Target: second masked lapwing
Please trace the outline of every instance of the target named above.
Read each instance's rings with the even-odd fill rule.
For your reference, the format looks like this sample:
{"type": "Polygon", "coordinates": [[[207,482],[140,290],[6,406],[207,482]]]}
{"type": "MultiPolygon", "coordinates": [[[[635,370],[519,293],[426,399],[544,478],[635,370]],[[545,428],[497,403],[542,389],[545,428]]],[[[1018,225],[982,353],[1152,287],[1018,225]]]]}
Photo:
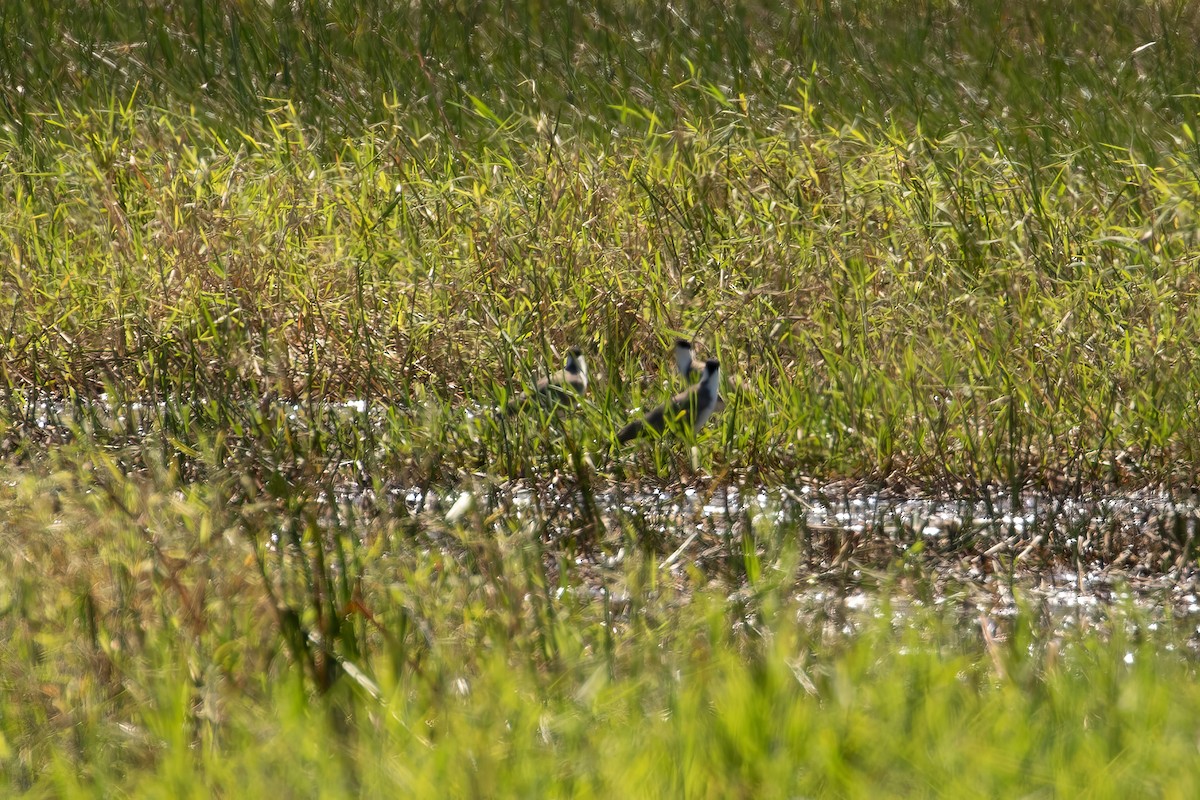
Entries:
{"type": "Polygon", "coordinates": [[[718,360],[712,359],[705,362],[699,382],[675,396],[671,400],[629,423],[617,433],[618,443],[625,443],[650,430],[661,434],[669,424],[675,424],[695,431],[701,429],[716,409],[720,378],[720,365],[718,360]]]}

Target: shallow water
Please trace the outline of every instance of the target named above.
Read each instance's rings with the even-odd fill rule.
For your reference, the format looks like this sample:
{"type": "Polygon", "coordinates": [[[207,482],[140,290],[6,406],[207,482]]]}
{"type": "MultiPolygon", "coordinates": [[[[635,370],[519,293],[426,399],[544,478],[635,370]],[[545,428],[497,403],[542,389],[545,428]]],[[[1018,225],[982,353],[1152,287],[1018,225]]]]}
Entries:
{"type": "MultiPolygon", "coordinates": [[[[800,555],[799,568],[809,586],[797,600],[829,610],[859,611],[876,603],[882,585],[896,582],[918,603],[960,603],[965,613],[997,617],[1012,616],[1019,602],[1035,604],[1067,626],[1097,619],[1113,603],[1130,603],[1156,615],[1200,616],[1196,570],[1200,507],[1193,492],[1182,496],[1152,489],[1092,496],[1026,492],[1014,498],[1002,489],[971,498],[903,497],[844,482],[826,485],[814,480],[788,486],[743,485],[658,487],[607,482],[597,475],[597,490],[587,499],[569,479],[558,475],[538,485],[471,477],[458,487],[392,487],[382,498],[352,481],[341,483],[326,501],[372,513],[398,511],[434,525],[453,526],[501,514],[507,525],[537,523],[549,540],[567,539],[587,525],[596,546],[577,566],[598,574],[618,566],[629,548],[637,546],[655,554],[665,575],[681,575],[688,567],[717,568],[741,557],[744,538],[764,558],[789,545],[800,555]]],[[[165,405],[137,403],[113,406],[102,397],[75,423],[66,404],[37,403],[25,417],[31,425],[64,440],[96,428],[136,438],[150,433],[165,405]]],[[[320,413],[343,419],[365,418],[376,425],[388,408],[352,401],[320,407],[320,413]]],[[[310,425],[301,406],[284,404],[279,409],[298,426],[310,425]]]]}
{"type": "MultiPolygon", "coordinates": [[[[579,556],[577,568],[594,576],[592,592],[620,605],[623,598],[607,589],[605,573],[625,559],[627,549],[652,534],[662,538],[656,547],[659,570],[681,579],[691,565],[705,570],[741,552],[743,534],[748,530],[761,557],[777,551],[784,539],[800,553],[801,586],[795,598],[799,606],[835,619],[880,608],[882,595],[889,596],[888,608],[953,604],[967,620],[991,621],[1014,617],[1019,605],[1037,610],[1056,629],[1101,624],[1114,604],[1140,609],[1150,624],[1167,616],[1192,619],[1200,638],[1200,590],[1192,545],[1200,518],[1194,499],[1177,500],[1164,493],[1140,492],[1100,497],[1057,498],[1034,493],[1015,502],[1003,495],[973,501],[850,494],[842,488],[811,485],[794,487],[720,487],[708,493],[694,487],[625,490],[611,486],[598,493],[595,501],[609,539],[598,555],[579,556]]],[[[549,507],[569,510],[552,538],[580,525],[580,501],[568,491],[511,487],[494,495],[488,511],[501,509],[519,519],[544,520],[549,507]]],[[[440,495],[407,491],[402,496],[409,510],[459,523],[476,503],[475,491],[459,489],[440,495]]]]}

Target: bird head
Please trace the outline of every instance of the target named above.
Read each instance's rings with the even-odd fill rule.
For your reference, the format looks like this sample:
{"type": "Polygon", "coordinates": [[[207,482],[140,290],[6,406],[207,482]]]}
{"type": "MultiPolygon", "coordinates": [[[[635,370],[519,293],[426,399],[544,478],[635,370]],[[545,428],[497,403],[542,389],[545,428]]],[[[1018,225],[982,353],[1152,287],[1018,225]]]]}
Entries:
{"type": "Polygon", "coordinates": [[[674,354],[678,372],[686,379],[692,378],[693,364],[693,354],[691,342],[684,339],[677,339],[674,348],[674,354]]]}

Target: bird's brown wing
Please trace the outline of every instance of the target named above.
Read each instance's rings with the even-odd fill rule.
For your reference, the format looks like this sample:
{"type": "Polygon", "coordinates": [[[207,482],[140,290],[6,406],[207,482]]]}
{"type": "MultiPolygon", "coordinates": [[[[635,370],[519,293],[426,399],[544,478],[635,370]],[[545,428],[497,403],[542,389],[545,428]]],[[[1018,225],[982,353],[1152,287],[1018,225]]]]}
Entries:
{"type": "Polygon", "coordinates": [[[623,444],[635,438],[641,434],[645,426],[645,417],[639,417],[631,421],[618,432],[617,437],[617,442],[623,444]]]}
{"type": "Polygon", "coordinates": [[[532,392],[523,392],[507,404],[505,408],[505,413],[510,415],[520,410],[533,400],[538,400],[552,404],[564,403],[572,399],[572,392],[582,394],[584,390],[582,379],[578,374],[572,373],[564,369],[538,381],[532,392]]]}
{"type": "Polygon", "coordinates": [[[673,397],[670,402],[659,406],[639,418],[633,420],[618,432],[618,443],[624,443],[640,435],[648,429],[660,434],[664,431],[669,421],[682,418],[686,420],[693,414],[696,400],[696,392],[692,388],[673,397]]]}

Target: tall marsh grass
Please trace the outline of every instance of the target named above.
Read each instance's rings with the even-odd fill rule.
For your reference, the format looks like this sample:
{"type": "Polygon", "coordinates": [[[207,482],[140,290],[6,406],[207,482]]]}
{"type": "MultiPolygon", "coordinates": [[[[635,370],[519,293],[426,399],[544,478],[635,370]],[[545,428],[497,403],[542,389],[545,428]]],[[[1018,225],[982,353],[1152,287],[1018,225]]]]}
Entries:
{"type": "Polygon", "coordinates": [[[341,142],[337,159],[327,161],[289,105],[267,114],[268,129],[229,140],[191,120],[136,105],[81,113],[36,150],[8,141],[4,295],[6,416],[17,420],[36,400],[100,394],[256,409],[269,399],[304,402],[357,398],[401,407],[396,423],[427,432],[430,412],[440,420],[435,450],[446,470],[470,469],[476,450],[459,443],[479,434],[496,450],[494,425],[471,434],[463,411],[492,408],[579,343],[591,352],[596,371],[592,441],[605,442],[631,409],[664,397],[665,352],[675,332],[692,333],[725,364],[737,397],[724,421],[720,460],[776,477],[819,471],[962,491],[997,482],[1006,486],[1193,482],[1200,374],[1188,342],[1196,339],[1194,165],[1187,151],[1172,151],[1154,168],[1127,150],[1105,147],[1111,163],[1103,180],[1065,153],[1055,165],[1032,166],[958,132],[941,141],[866,125],[825,132],[785,112],[771,129],[730,138],[715,131],[619,136],[596,150],[580,137],[554,144],[516,139],[466,154],[380,126],[341,142]]]}

